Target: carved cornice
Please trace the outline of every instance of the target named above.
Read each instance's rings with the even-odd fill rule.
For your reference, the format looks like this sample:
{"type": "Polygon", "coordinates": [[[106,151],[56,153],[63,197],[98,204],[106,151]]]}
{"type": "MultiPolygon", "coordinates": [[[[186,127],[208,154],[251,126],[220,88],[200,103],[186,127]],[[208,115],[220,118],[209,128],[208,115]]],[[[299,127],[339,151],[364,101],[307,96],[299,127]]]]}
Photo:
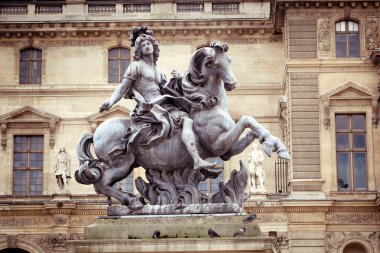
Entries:
{"type": "Polygon", "coordinates": [[[372,106],[372,122],[375,127],[377,127],[379,119],[378,118],[378,98],[373,91],[366,87],[361,85],[354,82],[348,82],[320,95],[323,102],[323,115],[324,119],[323,121],[326,128],[330,126],[330,106],[342,107],[353,106],[357,107],[362,106],[372,106]],[[349,95],[344,94],[348,93],[349,95]]]}
{"type": "Polygon", "coordinates": [[[49,128],[49,144],[53,149],[55,142],[55,136],[56,126],[60,120],[60,118],[52,114],[38,110],[30,106],[26,106],[11,112],[5,114],[0,116],[1,142],[3,149],[5,149],[7,145],[7,129],[11,128],[15,129],[16,128],[22,129],[27,126],[27,128],[49,128]]]}

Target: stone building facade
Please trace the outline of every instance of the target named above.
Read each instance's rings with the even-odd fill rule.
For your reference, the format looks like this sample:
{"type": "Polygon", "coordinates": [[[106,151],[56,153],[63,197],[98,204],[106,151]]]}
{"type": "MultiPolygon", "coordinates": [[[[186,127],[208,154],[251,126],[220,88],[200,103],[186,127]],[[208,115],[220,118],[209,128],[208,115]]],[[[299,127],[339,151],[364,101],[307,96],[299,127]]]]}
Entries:
{"type": "MultiPolygon", "coordinates": [[[[276,136],[280,137],[290,150],[292,160],[286,164],[275,157],[265,158],[263,165],[266,171],[266,194],[252,195],[245,207],[247,213],[256,213],[262,233],[273,236],[277,251],[293,253],[306,252],[319,253],[380,252],[380,182],[379,73],[379,52],[380,1],[331,1],[255,0],[205,1],[153,0],[149,1],[107,0],[18,0],[0,2],[0,128],[1,132],[0,169],[0,252],[12,252],[13,247],[31,253],[65,252],[65,241],[83,238],[84,227],[93,223],[96,217],[106,214],[106,198],[96,194],[91,186],[80,185],[71,178],[67,192],[62,193],[57,188],[54,171],[56,155],[63,146],[71,157],[72,175],[79,164],[76,158],[76,146],[81,134],[94,132],[97,126],[106,119],[117,116],[127,117],[134,107],[134,101],[125,100],[106,113],[97,113],[99,105],[111,95],[122,72],[120,62],[131,62],[132,50],[129,39],[132,26],[144,25],[153,30],[161,49],[158,64],[169,77],[172,68],[184,73],[192,52],[214,40],[227,41],[230,46],[229,54],[232,59],[232,68],[239,82],[236,89],[228,93],[230,113],[235,120],[244,114],[253,116],[276,136]],[[113,52],[120,53],[115,59],[111,57],[113,52]]],[[[248,149],[241,154],[222,164],[225,181],[240,159],[247,162],[248,149]]],[[[133,179],[145,175],[143,170],[137,168],[125,186],[134,190],[133,179]]],[[[216,182],[207,182],[205,189],[211,191],[216,182]]]]}

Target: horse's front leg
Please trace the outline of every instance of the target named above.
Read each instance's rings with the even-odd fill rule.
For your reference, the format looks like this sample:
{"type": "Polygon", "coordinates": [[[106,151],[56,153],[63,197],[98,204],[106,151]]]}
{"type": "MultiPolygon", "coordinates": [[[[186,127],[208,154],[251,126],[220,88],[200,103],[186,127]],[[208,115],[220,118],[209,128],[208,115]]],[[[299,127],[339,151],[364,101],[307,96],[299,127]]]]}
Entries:
{"type": "Polygon", "coordinates": [[[251,130],[257,133],[259,139],[265,153],[270,157],[272,153],[272,151],[277,151],[278,156],[281,158],[290,160],[290,156],[287,149],[286,148],[277,137],[271,135],[269,131],[266,129],[252,117],[248,116],[242,116],[238,121],[239,124],[240,120],[244,126],[251,128],[251,130]]]}
{"type": "Polygon", "coordinates": [[[250,131],[242,137],[235,143],[233,145],[226,153],[219,157],[225,161],[229,160],[231,157],[236,155],[240,153],[245,150],[247,146],[251,144],[258,136],[253,130],[250,131]]]}
{"type": "MultiPolygon", "coordinates": [[[[238,151],[245,145],[249,145],[249,143],[246,144],[251,137],[250,137],[246,140],[244,140],[240,141],[239,139],[244,130],[248,127],[247,122],[239,120],[235,125],[225,132],[223,132],[217,137],[215,141],[213,141],[209,147],[214,156],[222,156],[229,152],[232,148],[233,149],[232,153],[239,153],[238,151]]],[[[254,140],[252,139],[251,143],[254,140]]]]}

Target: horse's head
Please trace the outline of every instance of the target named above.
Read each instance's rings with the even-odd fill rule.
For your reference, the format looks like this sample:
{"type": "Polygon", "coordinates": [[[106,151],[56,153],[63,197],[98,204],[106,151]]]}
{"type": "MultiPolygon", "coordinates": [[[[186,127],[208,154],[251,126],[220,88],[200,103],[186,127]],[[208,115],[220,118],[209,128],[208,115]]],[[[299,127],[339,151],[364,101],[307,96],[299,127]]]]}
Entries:
{"type": "Polygon", "coordinates": [[[218,42],[212,42],[210,47],[205,47],[200,49],[195,52],[190,62],[189,67],[189,71],[190,77],[193,83],[197,85],[204,85],[211,76],[219,77],[223,80],[224,84],[226,90],[230,90],[234,89],[237,81],[235,76],[231,70],[230,66],[231,60],[227,54],[229,46],[226,42],[222,43],[218,42]]]}

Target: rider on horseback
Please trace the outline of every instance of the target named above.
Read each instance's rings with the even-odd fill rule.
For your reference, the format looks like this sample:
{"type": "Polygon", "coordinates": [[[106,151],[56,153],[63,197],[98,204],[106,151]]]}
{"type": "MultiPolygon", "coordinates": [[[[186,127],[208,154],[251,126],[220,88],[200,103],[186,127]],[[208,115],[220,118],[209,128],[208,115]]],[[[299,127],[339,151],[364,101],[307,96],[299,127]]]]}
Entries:
{"type": "MultiPolygon", "coordinates": [[[[132,40],[132,44],[135,44],[135,50],[134,61],[130,64],[125,73],[122,81],[113,93],[109,101],[104,102],[100,107],[100,112],[108,110],[122,98],[136,99],[137,104],[132,117],[135,129],[125,135],[129,137],[128,141],[139,142],[131,144],[134,146],[143,145],[148,146],[158,142],[165,138],[171,138],[176,130],[182,127],[182,131],[181,138],[194,162],[194,170],[213,168],[215,164],[207,162],[200,157],[197,147],[197,137],[193,130],[193,120],[189,118],[189,110],[177,104],[178,98],[168,95],[163,95],[163,87],[167,82],[165,75],[156,66],[159,54],[159,50],[158,45],[154,38],[147,33],[138,36],[136,40],[132,40]],[[144,136],[140,137],[135,137],[139,133],[144,136]]],[[[181,77],[174,71],[173,77],[178,79],[181,77]]],[[[182,102],[187,99],[179,98],[182,102]]]]}

